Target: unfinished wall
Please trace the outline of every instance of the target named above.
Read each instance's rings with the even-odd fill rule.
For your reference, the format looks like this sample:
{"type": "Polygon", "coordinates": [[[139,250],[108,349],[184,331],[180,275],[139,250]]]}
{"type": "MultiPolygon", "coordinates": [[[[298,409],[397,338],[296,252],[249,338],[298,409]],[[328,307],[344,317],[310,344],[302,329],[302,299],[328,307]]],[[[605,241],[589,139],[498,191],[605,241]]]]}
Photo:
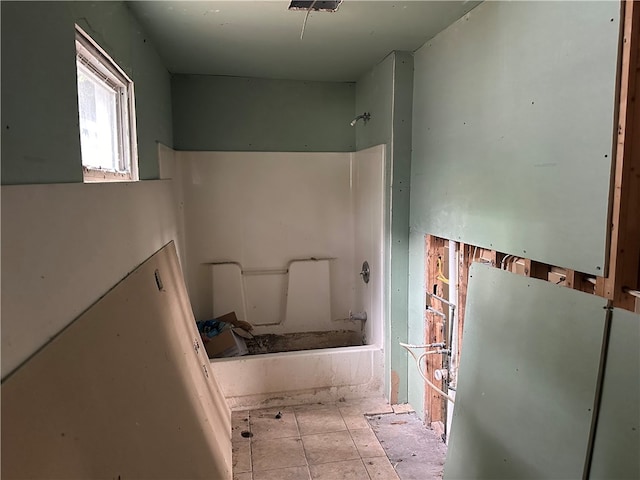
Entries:
{"type": "Polygon", "coordinates": [[[199,75],[174,75],[172,79],[173,121],[176,149],[195,151],[221,151],[312,152],[353,151],[355,146],[355,134],[349,123],[353,117],[353,108],[355,96],[355,84],[347,82],[321,82],[199,75]]]}
{"type": "MultiPolygon", "coordinates": [[[[619,2],[572,3],[509,2],[485,2],[421,47],[415,54],[411,221],[410,324],[417,327],[409,332],[412,344],[424,341],[425,288],[424,277],[424,234],[431,234],[526,258],[534,270],[534,259],[603,276],[608,228],[608,213],[620,16],[619,2]]],[[[409,385],[409,399],[420,404],[424,394],[424,382],[418,378],[409,385]]],[[[526,275],[539,276],[533,270],[526,275]]]]}
{"type": "Polygon", "coordinates": [[[199,343],[199,336],[191,311],[174,246],[169,244],[123,280],[18,371],[2,383],[2,478],[150,478],[231,479],[231,415],[217,383],[209,369],[206,353],[199,343]]]}
{"type": "Polygon", "coordinates": [[[1,189],[1,221],[2,231],[1,270],[2,318],[2,378],[6,376],[92,304],[124,276],[166,243],[177,238],[178,225],[170,181],[150,181],[131,183],[90,184],[64,184],[5,186],[1,189]]]}
{"type": "Polygon", "coordinates": [[[420,231],[597,275],[603,275],[608,234],[608,214],[621,8],[618,2],[485,2],[423,46],[415,55],[412,185],[412,227],[420,231]]]}
{"type": "Polygon", "coordinates": [[[407,294],[410,162],[411,158],[411,123],[413,64],[412,54],[405,52],[393,52],[359,79],[356,85],[356,113],[370,112],[372,119],[365,124],[361,119],[356,126],[356,145],[359,150],[378,144],[386,144],[386,170],[387,186],[386,201],[391,205],[390,212],[385,219],[386,230],[390,233],[385,240],[385,248],[387,252],[387,296],[385,303],[385,318],[390,319],[385,326],[385,363],[388,369],[385,384],[386,393],[394,403],[407,402],[407,355],[397,342],[407,340],[407,294]]]}
{"type": "Polygon", "coordinates": [[[169,75],[149,40],[123,2],[1,2],[2,28],[2,184],[82,182],[82,172],[78,121],[77,88],[75,56],[75,22],[92,36],[132,79],[135,85],[139,165],[140,179],[155,179],[159,177],[156,141],[172,145],[170,85],[169,75]]]}

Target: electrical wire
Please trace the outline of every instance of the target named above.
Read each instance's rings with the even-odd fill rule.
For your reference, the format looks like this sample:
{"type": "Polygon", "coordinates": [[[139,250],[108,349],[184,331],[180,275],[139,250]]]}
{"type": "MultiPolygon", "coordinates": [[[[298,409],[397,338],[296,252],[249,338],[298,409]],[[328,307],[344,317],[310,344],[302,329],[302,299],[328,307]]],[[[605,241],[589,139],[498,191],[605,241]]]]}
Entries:
{"type": "Polygon", "coordinates": [[[302,29],[300,37],[300,41],[301,39],[302,41],[305,30],[308,18],[311,11],[317,2],[317,0],[314,0],[308,9],[307,9],[303,23],[302,29]]]}
{"type": "Polygon", "coordinates": [[[438,271],[437,274],[436,279],[439,280],[448,285],[449,284],[449,280],[444,276],[442,269],[442,262],[439,256],[437,259],[437,267],[438,271]]]}

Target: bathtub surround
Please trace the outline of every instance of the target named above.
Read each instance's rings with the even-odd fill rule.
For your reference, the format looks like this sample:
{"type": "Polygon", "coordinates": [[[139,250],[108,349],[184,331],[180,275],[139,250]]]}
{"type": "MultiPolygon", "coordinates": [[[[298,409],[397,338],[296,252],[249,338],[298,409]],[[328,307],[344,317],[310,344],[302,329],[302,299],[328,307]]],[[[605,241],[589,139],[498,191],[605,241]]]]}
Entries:
{"type": "Polygon", "coordinates": [[[335,401],[338,397],[354,398],[373,394],[381,395],[384,375],[383,343],[385,314],[383,306],[386,277],[384,229],[385,208],[385,146],[379,146],[353,153],[180,152],[161,147],[161,172],[175,177],[173,181],[178,215],[184,217],[186,248],[185,274],[196,319],[207,319],[235,311],[238,318],[254,324],[253,335],[346,331],[360,335],[364,345],[323,350],[292,352],[213,361],[211,365],[231,406],[248,408],[266,404],[287,404],[306,401],[335,401]],[[370,265],[370,281],[365,284],[360,274],[364,260],[370,265]],[[367,320],[350,318],[352,314],[366,312],[367,320]]]}
{"type": "Polygon", "coordinates": [[[235,311],[238,319],[248,321],[255,327],[255,334],[273,334],[339,330],[362,331],[367,343],[382,345],[382,303],[385,269],[383,261],[384,175],[384,146],[353,153],[172,152],[163,148],[161,163],[163,170],[181,179],[182,199],[177,200],[178,209],[183,212],[186,243],[185,274],[196,319],[203,320],[235,311]],[[372,272],[370,283],[364,284],[359,273],[363,261],[368,261],[372,272]],[[368,320],[350,319],[350,312],[368,312],[368,320]]]}

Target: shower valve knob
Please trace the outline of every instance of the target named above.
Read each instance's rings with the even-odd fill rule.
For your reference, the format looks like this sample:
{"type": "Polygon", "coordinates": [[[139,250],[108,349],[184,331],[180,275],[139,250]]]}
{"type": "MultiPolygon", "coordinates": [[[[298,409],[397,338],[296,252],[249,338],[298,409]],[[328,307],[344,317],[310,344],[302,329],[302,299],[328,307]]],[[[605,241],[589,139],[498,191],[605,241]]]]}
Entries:
{"type": "Polygon", "coordinates": [[[360,274],[364,282],[368,284],[370,279],[370,269],[369,265],[367,261],[363,262],[362,267],[360,274]]]}

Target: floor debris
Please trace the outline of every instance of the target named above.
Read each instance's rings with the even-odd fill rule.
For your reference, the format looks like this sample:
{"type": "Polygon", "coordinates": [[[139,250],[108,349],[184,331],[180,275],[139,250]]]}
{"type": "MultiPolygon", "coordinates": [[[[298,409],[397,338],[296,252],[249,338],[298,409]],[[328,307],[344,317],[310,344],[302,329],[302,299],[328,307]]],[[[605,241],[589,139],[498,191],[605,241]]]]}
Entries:
{"type": "Polygon", "coordinates": [[[441,438],[432,430],[426,427],[413,411],[412,413],[403,413],[401,417],[396,414],[375,415],[366,417],[374,432],[401,480],[442,480],[447,448],[441,438]]]}

